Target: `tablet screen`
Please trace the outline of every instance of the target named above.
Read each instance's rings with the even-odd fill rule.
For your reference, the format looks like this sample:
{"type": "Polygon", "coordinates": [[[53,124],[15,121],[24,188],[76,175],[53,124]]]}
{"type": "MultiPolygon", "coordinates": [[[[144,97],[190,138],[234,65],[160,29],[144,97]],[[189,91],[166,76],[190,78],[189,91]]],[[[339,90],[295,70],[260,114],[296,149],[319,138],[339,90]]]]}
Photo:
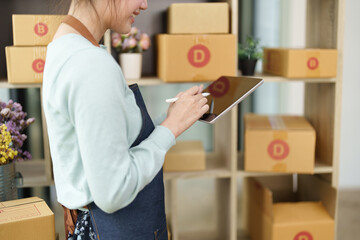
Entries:
{"type": "Polygon", "coordinates": [[[210,123],[213,123],[225,113],[242,101],[244,99],[259,86],[263,83],[263,80],[259,78],[245,77],[229,77],[223,76],[218,79],[209,85],[203,92],[207,92],[211,94],[207,97],[210,108],[199,120],[210,123]]]}

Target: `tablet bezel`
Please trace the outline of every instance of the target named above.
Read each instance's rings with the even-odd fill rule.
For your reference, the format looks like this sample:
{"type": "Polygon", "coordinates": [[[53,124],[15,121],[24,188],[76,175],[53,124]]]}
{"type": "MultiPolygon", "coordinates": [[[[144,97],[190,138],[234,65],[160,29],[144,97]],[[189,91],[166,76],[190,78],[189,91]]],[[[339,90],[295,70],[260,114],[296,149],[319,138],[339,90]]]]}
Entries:
{"type": "MultiPolygon", "coordinates": [[[[234,79],[232,78],[245,79],[255,79],[260,81],[250,89],[244,94],[241,96],[227,108],[214,118],[210,120],[201,119],[200,117],[199,121],[212,124],[214,123],[221,117],[231,109],[242,101],[248,96],[257,88],[261,85],[262,85],[264,81],[262,78],[254,77],[242,76],[238,77],[228,76],[223,76],[218,79],[225,77],[226,78],[234,79]]],[[[206,92],[210,85],[214,83],[216,81],[213,81],[206,89],[205,88],[203,92],[206,92]]]]}

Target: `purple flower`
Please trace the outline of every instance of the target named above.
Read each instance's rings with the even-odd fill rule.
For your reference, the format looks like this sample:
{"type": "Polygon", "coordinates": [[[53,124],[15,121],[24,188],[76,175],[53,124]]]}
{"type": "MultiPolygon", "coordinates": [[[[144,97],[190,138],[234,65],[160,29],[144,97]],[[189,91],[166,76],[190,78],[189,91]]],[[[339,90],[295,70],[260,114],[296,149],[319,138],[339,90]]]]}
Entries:
{"type": "Polygon", "coordinates": [[[8,108],[3,108],[0,113],[3,117],[8,117],[10,113],[10,109],[8,108]]]}
{"type": "Polygon", "coordinates": [[[32,155],[27,151],[25,151],[24,150],[23,155],[26,159],[31,160],[32,159],[32,155]]]}
{"type": "Polygon", "coordinates": [[[27,127],[35,121],[35,118],[26,119],[27,113],[23,111],[22,105],[16,102],[13,102],[13,100],[9,100],[8,103],[0,102],[0,123],[5,124],[9,133],[10,133],[12,141],[10,144],[10,148],[11,148],[19,153],[14,157],[13,161],[23,161],[32,158],[31,154],[27,151],[23,152],[21,148],[22,148],[23,144],[27,137],[23,132],[27,127]]]}

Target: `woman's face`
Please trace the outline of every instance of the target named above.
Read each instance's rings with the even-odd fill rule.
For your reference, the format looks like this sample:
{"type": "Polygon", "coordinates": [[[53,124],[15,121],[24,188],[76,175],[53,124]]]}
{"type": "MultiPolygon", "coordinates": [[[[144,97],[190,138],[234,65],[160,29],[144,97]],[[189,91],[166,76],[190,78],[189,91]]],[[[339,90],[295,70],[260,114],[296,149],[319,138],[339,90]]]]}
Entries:
{"type": "Polygon", "coordinates": [[[108,6],[109,6],[111,10],[110,19],[110,29],[111,29],[119,33],[124,34],[128,33],[130,31],[131,27],[135,20],[135,17],[140,14],[140,10],[146,10],[147,8],[147,0],[108,0],[110,1],[108,6]]]}

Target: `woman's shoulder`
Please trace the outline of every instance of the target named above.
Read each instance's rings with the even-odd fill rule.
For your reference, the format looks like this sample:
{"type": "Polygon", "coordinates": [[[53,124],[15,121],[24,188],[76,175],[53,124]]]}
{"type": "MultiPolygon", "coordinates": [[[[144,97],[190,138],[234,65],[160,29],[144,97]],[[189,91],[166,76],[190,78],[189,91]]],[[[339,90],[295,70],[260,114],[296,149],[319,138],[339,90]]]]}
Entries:
{"type": "Polygon", "coordinates": [[[65,63],[70,61],[74,67],[84,66],[91,66],[95,68],[103,65],[107,67],[112,67],[116,66],[116,63],[112,56],[103,48],[94,46],[93,44],[86,39],[80,35],[71,33],[56,39],[49,44],[48,47],[47,61],[53,60],[59,63],[65,63]]]}
{"type": "MultiPolygon", "coordinates": [[[[68,34],[56,39],[48,45],[48,49],[45,66],[45,76],[54,81],[58,78],[61,77],[63,84],[68,78],[73,84],[75,79],[85,79],[98,78],[99,76],[107,76],[109,80],[120,78],[120,73],[121,71],[119,66],[115,60],[105,49],[95,46],[80,35],[76,34],[68,34]]],[[[75,81],[80,83],[82,81],[75,81]]]]}

